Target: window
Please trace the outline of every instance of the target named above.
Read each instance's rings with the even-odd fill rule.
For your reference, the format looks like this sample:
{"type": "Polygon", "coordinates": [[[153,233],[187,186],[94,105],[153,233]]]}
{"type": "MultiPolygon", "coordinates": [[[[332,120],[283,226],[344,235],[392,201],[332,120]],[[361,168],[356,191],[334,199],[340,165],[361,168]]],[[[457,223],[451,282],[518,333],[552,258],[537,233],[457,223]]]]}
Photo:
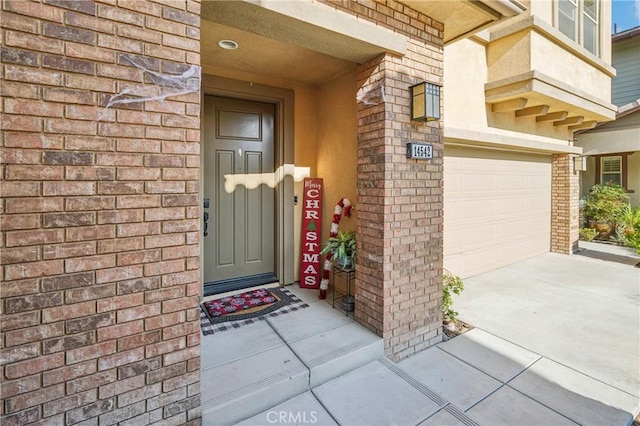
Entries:
{"type": "Polygon", "coordinates": [[[610,157],[601,157],[600,172],[600,181],[602,184],[611,183],[621,185],[623,185],[622,170],[623,172],[622,161],[622,156],[612,156],[610,157]]]}
{"type": "Polygon", "coordinates": [[[558,0],[557,5],[557,26],[561,33],[573,40],[595,55],[599,55],[599,0],[558,0]]]}

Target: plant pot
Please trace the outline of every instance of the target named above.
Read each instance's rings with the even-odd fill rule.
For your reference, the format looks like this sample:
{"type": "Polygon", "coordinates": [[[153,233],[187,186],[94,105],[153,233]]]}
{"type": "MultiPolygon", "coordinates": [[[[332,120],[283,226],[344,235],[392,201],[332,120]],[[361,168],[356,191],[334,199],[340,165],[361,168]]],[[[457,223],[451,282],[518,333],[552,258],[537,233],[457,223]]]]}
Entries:
{"type": "Polygon", "coordinates": [[[342,305],[345,312],[350,312],[354,311],[355,307],[355,298],[352,296],[344,296],[342,299],[342,305]]]}
{"type": "Polygon", "coordinates": [[[352,264],[353,264],[351,255],[345,259],[339,258],[338,260],[338,264],[341,268],[345,270],[350,269],[352,268],[352,264]]]}
{"type": "Polygon", "coordinates": [[[613,226],[611,223],[607,222],[602,222],[593,220],[589,220],[589,227],[596,230],[598,233],[598,237],[602,238],[607,237],[611,234],[613,230],[613,226]]]}

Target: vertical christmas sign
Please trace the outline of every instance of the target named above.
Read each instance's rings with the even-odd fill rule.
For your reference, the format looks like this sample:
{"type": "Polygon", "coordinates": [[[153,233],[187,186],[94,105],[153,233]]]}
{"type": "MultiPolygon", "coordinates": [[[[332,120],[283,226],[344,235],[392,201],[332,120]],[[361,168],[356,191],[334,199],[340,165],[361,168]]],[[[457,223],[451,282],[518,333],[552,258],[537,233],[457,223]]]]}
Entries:
{"type": "Polygon", "coordinates": [[[321,234],[322,202],[322,190],[323,182],[321,178],[304,178],[304,185],[302,219],[302,228],[301,267],[300,288],[306,288],[315,289],[319,288],[321,267],[320,268],[321,234]]]}

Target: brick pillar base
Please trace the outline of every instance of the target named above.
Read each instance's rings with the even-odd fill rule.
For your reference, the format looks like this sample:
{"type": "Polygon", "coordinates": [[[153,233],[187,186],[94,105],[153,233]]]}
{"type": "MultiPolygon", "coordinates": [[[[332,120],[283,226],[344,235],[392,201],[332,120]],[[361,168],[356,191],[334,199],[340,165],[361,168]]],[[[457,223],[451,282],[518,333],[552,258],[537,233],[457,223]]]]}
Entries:
{"type": "Polygon", "coordinates": [[[572,157],[568,154],[558,154],[553,156],[552,165],[552,177],[551,246],[551,251],[557,253],[566,254],[570,254],[574,253],[578,246],[579,212],[579,175],[572,169],[572,157]]]}

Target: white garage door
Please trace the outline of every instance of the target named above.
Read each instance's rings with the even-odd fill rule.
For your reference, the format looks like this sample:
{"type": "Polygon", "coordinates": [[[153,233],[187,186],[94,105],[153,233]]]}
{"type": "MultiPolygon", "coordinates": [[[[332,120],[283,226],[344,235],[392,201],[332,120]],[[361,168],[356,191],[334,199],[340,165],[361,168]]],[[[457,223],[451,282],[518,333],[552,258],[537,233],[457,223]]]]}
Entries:
{"type": "Polygon", "coordinates": [[[550,251],[551,205],[551,156],[525,154],[468,148],[446,147],[444,162],[444,265],[449,271],[464,278],[550,251]]]}

